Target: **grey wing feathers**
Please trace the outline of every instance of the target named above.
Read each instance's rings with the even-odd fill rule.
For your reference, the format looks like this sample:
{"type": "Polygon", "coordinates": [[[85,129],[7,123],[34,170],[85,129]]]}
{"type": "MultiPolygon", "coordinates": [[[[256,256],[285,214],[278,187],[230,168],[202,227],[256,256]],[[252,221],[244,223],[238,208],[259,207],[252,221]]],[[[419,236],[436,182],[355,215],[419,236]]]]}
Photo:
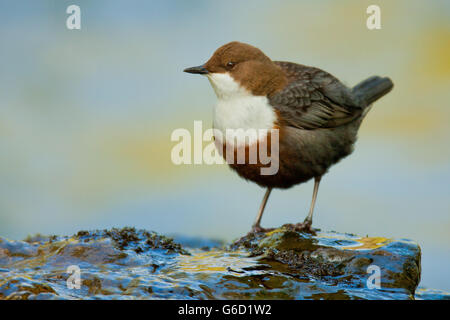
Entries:
{"type": "Polygon", "coordinates": [[[285,62],[276,63],[285,70],[290,82],[284,89],[270,98],[270,102],[273,107],[278,110],[283,121],[288,125],[299,128],[310,130],[320,128],[328,128],[340,126],[352,121],[360,115],[363,109],[361,108],[350,90],[331,75],[319,69],[285,62]]]}

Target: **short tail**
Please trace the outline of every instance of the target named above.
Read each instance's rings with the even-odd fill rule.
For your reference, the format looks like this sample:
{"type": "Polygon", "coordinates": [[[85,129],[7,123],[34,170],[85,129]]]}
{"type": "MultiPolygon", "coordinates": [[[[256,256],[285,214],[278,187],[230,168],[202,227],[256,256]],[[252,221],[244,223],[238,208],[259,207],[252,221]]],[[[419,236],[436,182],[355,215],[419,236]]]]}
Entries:
{"type": "Polygon", "coordinates": [[[364,102],[367,106],[371,104],[392,90],[393,86],[393,82],[387,77],[372,76],[353,87],[352,91],[357,97],[359,100],[364,102]]]}

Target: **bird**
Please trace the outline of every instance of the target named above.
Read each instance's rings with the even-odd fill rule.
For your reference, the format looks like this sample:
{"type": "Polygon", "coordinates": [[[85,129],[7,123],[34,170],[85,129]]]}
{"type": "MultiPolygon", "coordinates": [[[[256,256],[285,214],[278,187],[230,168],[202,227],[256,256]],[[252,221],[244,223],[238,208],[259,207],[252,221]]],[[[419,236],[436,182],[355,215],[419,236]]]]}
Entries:
{"type": "MultiPolygon", "coordinates": [[[[184,72],[206,76],[211,84],[217,96],[217,103],[214,109],[213,127],[221,132],[227,129],[255,129],[278,130],[278,169],[275,174],[267,175],[261,174],[262,163],[239,163],[233,162],[228,164],[241,178],[254,182],[266,190],[250,233],[266,232],[273,229],[261,227],[261,221],[270,193],[274,188],[285,189],[314,179],[313,193],[309,211],[303,222],[288,225],[298,231],[313,232],[312,220],[320,182],[323,175],[327,173],[330,167],[352,153],[361,123],[371,108],[373,103],[393,89],[393,83],[389,77],[372,76],[350,88],[328,72],[315,67],[284,61],[273,61],[259,49],[249,44],[233,41],[218,48],[206,63],[199,66],[183,69],[184,72]]],[[[223,135],[220,142],[224,152],[228,137],[223,135]]],[[[256,141],[246,141],[248,150],[250,143],[263,143],[259,136],[256,141]]]]}

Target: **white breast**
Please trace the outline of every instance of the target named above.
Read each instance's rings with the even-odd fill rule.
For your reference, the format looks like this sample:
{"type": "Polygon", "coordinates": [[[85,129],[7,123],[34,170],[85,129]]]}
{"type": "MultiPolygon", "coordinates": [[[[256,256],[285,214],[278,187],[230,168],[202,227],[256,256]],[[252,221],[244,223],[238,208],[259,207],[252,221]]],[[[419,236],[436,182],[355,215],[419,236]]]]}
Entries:
{"type": "Polygon", "coordinates": [[[227,129],[235,130],[240,129],[247,130],[251,129],[258,130],[271,130],[274,126],[276,119],[276,115],[266,96],[254,96],[237,82],[229,75],[225,73],[217,73],[207,75],[218,97],[218,101],[214,109],[214,128],[219,130],[228,137],[227,129]]]}

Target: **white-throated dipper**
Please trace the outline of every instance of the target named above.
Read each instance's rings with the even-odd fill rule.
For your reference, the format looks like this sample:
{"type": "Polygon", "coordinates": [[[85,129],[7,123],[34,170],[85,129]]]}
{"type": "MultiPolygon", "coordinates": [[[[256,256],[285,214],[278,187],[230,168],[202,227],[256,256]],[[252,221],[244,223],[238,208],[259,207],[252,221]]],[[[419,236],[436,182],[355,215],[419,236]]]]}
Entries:
{"type": "Polygon", "coordinates": [[[371,104],[389,92],[393,87],[392,81],[386,77],[373,76],[361,82],[352,88],[348,88],[332,75],[318,68],[287,62],[273,61],[257,48],[247,44],[238,42],[231,42],[217,49],[211,58],[204,65],[184,69],[185,72],[207,76],[218,98],[218,102],[214,111],[214,128],[223,131],[227,129],[279,129],[278,153],[278,172],[272,175],[262,175],[260,170],[262,163],[230,163],[230,167],[236,171],[241,177],[250,180],[267,189],[252,229],[255,232],[265,231],[260,224],[263,212],[272,188],[288,188],[314,178],[315,183],[309,213],[303,223],[292,225],[297,230],[311,230],[313,212],[321,177],[327,172],[328,168],[352,152],[360,124],[370,108],[371,104]]]}

